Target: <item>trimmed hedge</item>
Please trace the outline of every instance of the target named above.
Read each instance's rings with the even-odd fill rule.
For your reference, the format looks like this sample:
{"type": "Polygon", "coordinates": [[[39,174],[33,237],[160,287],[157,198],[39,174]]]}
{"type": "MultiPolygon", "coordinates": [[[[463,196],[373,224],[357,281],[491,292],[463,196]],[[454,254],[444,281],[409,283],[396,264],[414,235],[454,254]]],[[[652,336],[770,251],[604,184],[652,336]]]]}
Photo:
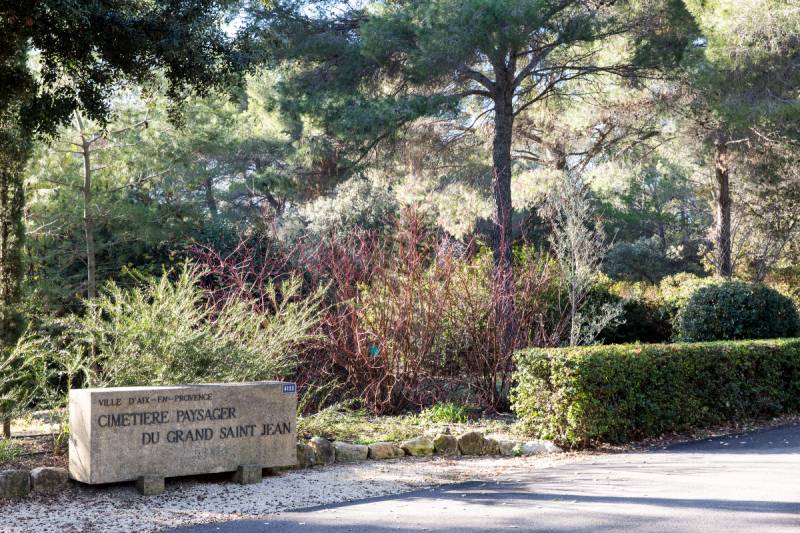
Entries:
{"type": "Polygon", "coordinates": [[[800,339],[759,341],[733,341],[684,344],[591,346],[587,347],[525,350],[516,353],[517,370],[511,405],[522,422],[531,432],[569,446],[583,446],[599,442],[618,443],[737,420],[800,410],[800,339]]]}

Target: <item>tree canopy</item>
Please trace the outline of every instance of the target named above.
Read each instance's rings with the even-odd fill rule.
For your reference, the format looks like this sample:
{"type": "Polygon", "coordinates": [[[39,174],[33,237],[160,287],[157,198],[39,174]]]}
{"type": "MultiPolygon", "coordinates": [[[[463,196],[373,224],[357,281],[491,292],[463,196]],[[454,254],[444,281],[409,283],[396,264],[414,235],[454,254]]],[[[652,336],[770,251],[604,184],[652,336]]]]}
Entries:
{"type": "Polygon", "coordinates": [[[0,5],[0,123],[3,127],[0,142],[0,302],[0,321],[3,325],[3,336],[13,339],[19,331],[18,313],[11,311],[18,305],[21,276],[21,248],[24,238],[22,219],[24,196],[21,172],[30,153],[30,143],[35,135],[51,135],[77,111],[102,124],[109,117],[109,96],[125,82],[148,82],[160,71],[168,82],[167,92],[176,103],[189,89],[202,91],[228,82],[240,72],[246,51],[243,40],[230,37],[222,26],[240,3],[226,0],[194,0],[83,2],[56,0],[34,0],[26,3],[4,0],[0,5]],[[31,62],[36,53],[36,66],[31,62]]]}

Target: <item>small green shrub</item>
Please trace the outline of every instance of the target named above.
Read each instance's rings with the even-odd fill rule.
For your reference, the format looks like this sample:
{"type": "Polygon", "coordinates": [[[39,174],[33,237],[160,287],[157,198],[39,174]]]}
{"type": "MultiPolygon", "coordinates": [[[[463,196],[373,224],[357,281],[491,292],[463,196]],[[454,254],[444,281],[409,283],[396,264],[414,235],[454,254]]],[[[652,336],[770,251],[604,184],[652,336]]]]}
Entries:
{"type": "Polygon", "coordinates": [[[624,301],[620,323],[612,325],[600,334],[600,340],[605,344],[633,343],[637,342],[646,343],[659,343],[668,342],[672,336],[672,328],[669,320],[660,307],[654,303],[645,299],[634,298],[624,301]]]}
{"type": "Polygon", "coordinates": [[[678,339],[689,342],[698,341],[779,338],[797,336],[800,332],[800,320],[794,303],[791,299],[764,285],[740,282],[725,282],[700,288],[693,293],[686,304],[679,311],[677,317],[678,339]]]}
{"type": "Polygon", "coordinates": [[[572,446],[582,446],[597,442],[617,443],[736,420],[800,410],[800,340],[771,340],[661,345],[622,345],[553,349],[534,349],[517,352],[516,386],[512,391],[512,406],[527,431],[572,446]]]}
{"type": "Polygon", "coordinates": [[[464,406],[449,402],[437,404],[425,409],[420,413],[420,417],[423,421],[431,423],[466,423],[468,420],[468,411],[464,406]]]}
{"type": "Polygon", "coordinates": [[[35,342],[29,335],[23,335],[9,350],[5,351],[0,350],[0,422],[20,416],[36,405],[37,401],[43,403],[44,391],[47,387],[51,372],[48,366],[48,360],[44,351],[40,349],[40,344],[35,342]]]}

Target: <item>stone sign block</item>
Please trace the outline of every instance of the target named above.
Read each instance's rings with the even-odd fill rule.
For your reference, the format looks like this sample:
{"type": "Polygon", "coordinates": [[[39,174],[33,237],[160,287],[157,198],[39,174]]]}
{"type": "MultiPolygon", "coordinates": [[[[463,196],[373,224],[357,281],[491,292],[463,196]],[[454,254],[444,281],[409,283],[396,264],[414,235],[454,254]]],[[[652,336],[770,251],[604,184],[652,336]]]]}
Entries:
{"type": "Polygon", "coordinates": [[[263,467],[290,466],[296,464],[296,388],[293,383],[273,382],[254,382],[250,383],[146,387],[131,387],[71,390],[69,397],[70,430],[69,453],[69,469],[72,479],[91,484],[131,481],[144,476],[167,477],[236,471],[240,465],[259,465],[263,467]]]}

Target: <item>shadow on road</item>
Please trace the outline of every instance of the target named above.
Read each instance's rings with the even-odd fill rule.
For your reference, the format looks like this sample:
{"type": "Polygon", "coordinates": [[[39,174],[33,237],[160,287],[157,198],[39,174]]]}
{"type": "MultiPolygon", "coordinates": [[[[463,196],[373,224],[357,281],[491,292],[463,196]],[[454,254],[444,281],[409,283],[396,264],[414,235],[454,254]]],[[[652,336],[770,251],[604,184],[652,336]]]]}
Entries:
{"type": "Polygon", "coordinates": [[[333,532],[363,533],[376,531],[399,532],[437,531],[442,532],[548,531],[557,532],[578,531],[701,532],[712,531],[798,533],[800,527],[800,423],[781,427],[673,445],[653,452],[593,456],[584,460],[559,462],[542,470],[521,471],[500,482],[469,482],[389,496],[290,511],[265,520],[236,521],[177,529],[171,533],[235,533],[277,531],[288,533],[333,532]]]}
{"type": "Polygon", "coordinates": [[[702,440],[675,444],[658,451],[657,453],[711,453],[760,454],[795,454],[800,453],[800,422],[765,430],[756,430],[702,440]]]}

